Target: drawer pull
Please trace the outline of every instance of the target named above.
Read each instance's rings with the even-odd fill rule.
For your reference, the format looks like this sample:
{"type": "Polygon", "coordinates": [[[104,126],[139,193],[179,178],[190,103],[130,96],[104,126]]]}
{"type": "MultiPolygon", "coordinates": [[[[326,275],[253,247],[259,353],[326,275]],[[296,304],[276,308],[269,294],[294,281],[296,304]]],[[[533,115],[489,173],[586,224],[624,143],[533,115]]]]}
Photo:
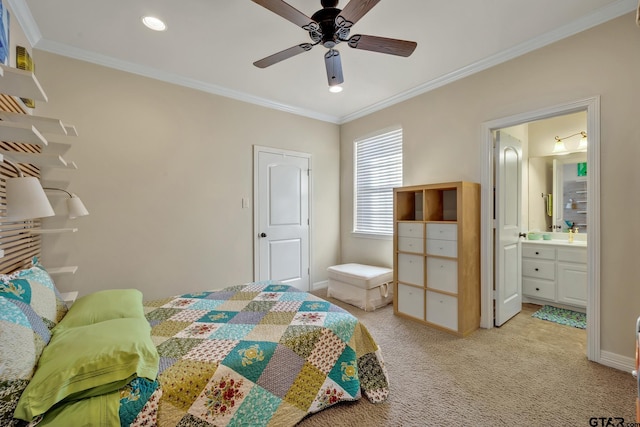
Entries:
{"type": "Polygon", "coordinates": [[[536,288],[536,291],[540,291],[540,288],[536,288]]]}
{"type": "Polygon", "coordinates": [[[537,251],[534,253],[537,255],[541,254],[537,251]]]}
{"type": "Polygon", "coordinates": [[[535,268],[535,271],[539,271],[539,268],[535,268]]]}

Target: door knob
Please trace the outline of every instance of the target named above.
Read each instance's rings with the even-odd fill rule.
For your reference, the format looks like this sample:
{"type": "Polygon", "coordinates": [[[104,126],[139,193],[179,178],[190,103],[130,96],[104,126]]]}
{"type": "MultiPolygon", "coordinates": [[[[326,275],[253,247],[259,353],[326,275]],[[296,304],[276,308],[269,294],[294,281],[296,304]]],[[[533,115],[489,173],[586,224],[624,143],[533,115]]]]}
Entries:
{"type": "Polygon", "coordinates": [[[263,232],[260,234],[260,237],[265,238],[263,237],[267,237],[267,234],[263,232]]]}

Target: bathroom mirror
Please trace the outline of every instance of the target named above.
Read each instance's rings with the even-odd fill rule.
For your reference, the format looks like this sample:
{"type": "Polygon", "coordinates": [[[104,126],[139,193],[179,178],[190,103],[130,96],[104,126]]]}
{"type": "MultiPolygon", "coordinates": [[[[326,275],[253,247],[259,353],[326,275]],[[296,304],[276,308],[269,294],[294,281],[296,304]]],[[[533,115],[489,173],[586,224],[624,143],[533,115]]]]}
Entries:
{"type": "Polygon", "coordinates": [[[530,157],[528,163],[529,190],[528,229],[552,232],[567,232],[570,227],[578,228],[580,233],[587,233],[587,202],[588,198],[587,187],[587,152],[580,152],[557,156],[530,157]]]}

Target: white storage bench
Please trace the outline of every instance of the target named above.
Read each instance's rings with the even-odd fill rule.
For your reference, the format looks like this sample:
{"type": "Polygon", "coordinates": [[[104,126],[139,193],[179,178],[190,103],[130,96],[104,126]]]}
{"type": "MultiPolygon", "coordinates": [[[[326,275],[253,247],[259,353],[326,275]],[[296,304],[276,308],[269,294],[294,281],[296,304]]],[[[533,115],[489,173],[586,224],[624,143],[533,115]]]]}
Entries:
{"type": "Polygon", "coordinates": [[[393,301],[393,269],[353,263],[339,265],[328,267],[328,278],[329,276],[327,296],[332,297],[360,308],[366,311],[371,311],[388,304],[393,301]]]}

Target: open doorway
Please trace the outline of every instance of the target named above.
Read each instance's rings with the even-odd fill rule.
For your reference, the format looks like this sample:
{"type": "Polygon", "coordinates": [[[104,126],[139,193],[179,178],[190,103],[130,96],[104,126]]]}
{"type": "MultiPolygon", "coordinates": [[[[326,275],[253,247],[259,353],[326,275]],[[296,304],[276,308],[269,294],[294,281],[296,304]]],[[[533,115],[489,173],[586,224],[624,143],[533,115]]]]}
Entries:
{"type": "Polygon", "coordinates": [[[497,167],[494,161],[493,136],[495,131],[537,121],[584,111],[587,119],[586,127],[589,143],[587,158],[589,169],[587,184],[589,191],[589,201],[587,209],[587,227],[589,231],[587,253],[587,299],[586,303],[587,321],[587,358],[599,362],[600,356],[600,285],[599,278],[600,256],[599,204],[600,197],[599,176],[600,172],[599,153],[599,98],[595,97],[500,119],[484,123],[482,127],[484,148],[482,169],[483,173],[482,186],[483,190],[482,227],[482,236],[483,248],[481,256],[482,265],[488,267],[483,269],[481,289],[482,300],[481,305],[481,327],[491,329],[494,325],[494,281],[496,277],[493,266],[495,265],[494,248],[494,176],[497,167]]]}

